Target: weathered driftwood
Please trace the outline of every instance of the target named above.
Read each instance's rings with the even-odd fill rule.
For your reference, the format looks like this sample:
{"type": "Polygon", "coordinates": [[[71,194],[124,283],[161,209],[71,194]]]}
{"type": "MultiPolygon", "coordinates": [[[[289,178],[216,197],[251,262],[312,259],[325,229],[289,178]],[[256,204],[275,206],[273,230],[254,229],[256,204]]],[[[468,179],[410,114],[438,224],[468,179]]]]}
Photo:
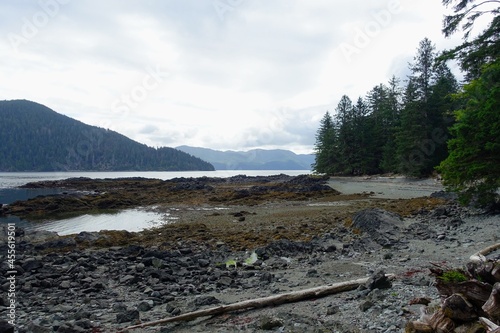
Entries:
{"type": "Polygon", "coordinates": [[[487,262],[471,262],[467,263],[467,270],[470,275],[480,280],[488,283],[493,284],[500,281],[500,262],[495,262],[489,261],[487,262]]]}
{"type": "Polygon", "coordinates": [[[497,325],[488,319],[483,317],[480,317],[480,321],[487,327],[488,333],[500,333],[500,326],[497,325]]]}
{"type": "Polygon", "coordinates": [[[459,294],[453,294],[453,295],[445,299],[442,305],[441,309],[446,316],[451,319],[457,321],[464,321],[466,322],[474,320],[478,318],[478,315],[474,307],[463,295],[459,294]]]}
{"type": "Polygon", "coordinates": [[[469,261],[478,263],[481,262],[485,262],[487,261],[486,256],[490,253],[498,249],[500,249],[500,242],[496,244],[492,245],[481,250],[477,252],[470,256],[469,261]]]}
{"type": "Polygon", "coordinates": [[[418,321],[410,321],[412,322],[408,322],[405,328],[405,333],[431,333],[435,331],[433,329],[429,324],[418,321]]]}
{"type": "Polygon", "coordinates": [[[421,319],[407,324],[406,332],[411,333],[443,332],[466,333],[481,333],[486,329],[488,333],[500,333],[500,326],[496,325],[500,322],[500,263],[498,259],[489,259],[485,257],[492,252],[500,249],[500,243],[488,247],[472,255],[466,266],[468,271],[459,269],[453,270],[437,265],[430,270],[436,278],[436,288],[441,296],[446,297],[438,310],[430,315],[424,314],[421,319]]]}
{"type": "Polygon", "coordinates": [[[475,280],[471,280],[462,282],[445,282],[437,278],[436,288],[441,295],[448,297],[454,294],[461,294],[470,302],[476,307],[481,308],[488,299],[490,295],[492,290],[492,286],[487,283],[475,280]]]}
{"type": "Polygon", "coordinates": [[[490,295],[490,296],[486,302],[482,307],[482,310],[486,313],[487,313],[490,318],[497,321],[500,320],[500,283],[497,282],[493,287],[493,289],[490,295]]]}
{"type": "Polygon", "coordinates": [[[453,330],[456,326],[455,322],[446,315],[442,309],[440,309],[435,312],[434,313],[429,320],[428,324],[433,328],[435,332],[452,332],[453,330]]]}
{"type": "MultiPolygon", "coordinates": [[[[261,298],[248,300],[227,305],[219,306],[187,313],[177,316],[140,324],[128,327],[125,330],[140,328],[173,322],[182,321],[189,321],[196,318],[221,314],[234,311],[252,308],[259,308],[295,302],[313,298],[317,298],[354,289],[368,282],[371,278],[364,278],[307,289],[261,298]]],[[[385,274],[386,278],[391,279],[395,276],[391,274],[385,274]]]]}

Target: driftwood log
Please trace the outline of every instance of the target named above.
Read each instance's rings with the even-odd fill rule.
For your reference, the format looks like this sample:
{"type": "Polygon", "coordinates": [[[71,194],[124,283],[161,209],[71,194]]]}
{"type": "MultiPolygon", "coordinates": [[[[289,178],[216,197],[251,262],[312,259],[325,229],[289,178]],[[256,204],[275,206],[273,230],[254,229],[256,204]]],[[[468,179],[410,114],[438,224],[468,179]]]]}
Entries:
{"type": "Polygon", "coordinates": [[[482,309],[486,313],[487,313],[490,318],[496,321],[500,321],[500,282],[497,282],[493,287],[493,289],[489,298],[482,307],[482,309]]]}
{"type": "Polygon", "coordinates": [[[500,243],[488,247],[472,255],[466,266],[466,270],[458,269],[452,270],[439,267],[431,268],[431,272],[436,278],[435,286],[439,293],[444,299],[440,307],[430,314],[425,315],[418,321],[408,322],[405,332],[412,333],[455,332],[480,333],[500,333],[500,263],[498,259],[489,259],[485,256],[500,249],[500,243]]]}
{"type": "MultiPolygon", "coordinates": [[[[362,279],[353,280],[307,289],[260,298],[248,300],[227,305],[219,306],[187,313],[180,315],[155,321],[143,323],[125,328],[125,330],[129,330],[173,322],[184,321],[189,321],[201,317],[217,315],[234,311],[255,308],[260,308],[268,306],[272,306],[300,301],[313,298],[318,298],[342,292],[353,290],[360,286],[365,284],[370,281],[370,278],[360,278],[362,279]]],[[[384,276],[388,279],[393,279],[395,275],[387,274],[384,276]]]]}

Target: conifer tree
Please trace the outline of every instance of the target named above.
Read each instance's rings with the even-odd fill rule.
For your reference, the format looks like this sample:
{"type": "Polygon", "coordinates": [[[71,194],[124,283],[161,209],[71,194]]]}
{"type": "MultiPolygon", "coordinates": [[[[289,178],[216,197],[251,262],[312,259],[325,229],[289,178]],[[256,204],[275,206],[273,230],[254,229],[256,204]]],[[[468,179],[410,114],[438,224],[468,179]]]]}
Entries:
{"type": "Polygon", "coordinates": [[[320,121],[320,126],[317,132],[315,145],[314,149],[315,153],[315,163],[311,166],[313,171],[317,173],[322,173],[331,175],[335,173],[335,167],[337,163],[338,155],[338,151],[336,151],[336,129],[332,118],[328,110],[320,121]]]}

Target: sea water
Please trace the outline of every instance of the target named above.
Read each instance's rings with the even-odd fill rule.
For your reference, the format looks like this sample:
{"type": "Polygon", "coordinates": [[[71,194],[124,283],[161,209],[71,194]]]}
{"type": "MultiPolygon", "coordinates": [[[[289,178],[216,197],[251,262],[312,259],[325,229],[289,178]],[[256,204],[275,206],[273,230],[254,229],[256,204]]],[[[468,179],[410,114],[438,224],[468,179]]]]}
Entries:
{"type": "MultiPolygon", "coordinates": [[[[192,178],[207,176],[224,178],[238,175],[255,176],[266,176],[282,174],[293,176],[311,173],[307,170],[219,170],[217,171],[190,171],[168,172],[16,172],[0,173],[0,204],[8,204],[18,200],[26,200],[41,195],[58,194],[68,190],[62,189],[26,189],[17,187],[30,182],[53,180],[59,180],[77,177],[87,177],[93,179],[139,177],[159,179],[164,180],[183,177],[192,178]]],[[[58,220],[50,219],[42,219],[35,222],[24,220],[14,216],[0,217],[0,223],[15,223],[17,227],[21,227],[27,230],[46,230],[56,232],[60,235],[74,234],[84,231],[117,230],[138,231],[175,221],[177,217],[168,213],[157,213],[145,207],[141,208],[120,210],[112,213],[87,214],[71,218],[58,220]]]]}

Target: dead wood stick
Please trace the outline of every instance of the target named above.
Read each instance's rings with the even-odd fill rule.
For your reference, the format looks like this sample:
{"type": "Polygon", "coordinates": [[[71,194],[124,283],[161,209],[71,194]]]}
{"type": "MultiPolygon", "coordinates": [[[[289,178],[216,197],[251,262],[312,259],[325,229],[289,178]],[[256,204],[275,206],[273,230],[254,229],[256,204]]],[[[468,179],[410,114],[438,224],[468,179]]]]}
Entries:
{"type": "MultiPolygon", "coordinates": [[[[290,303],[312,298],[317,298],[354,289],[367,282],[369,278],[360,279],[343,282],[317,287],[276,295],[243,301],[227,305],[219,306],[187,313],[177,316],[144,323],[124,328],[128,330],[172,322],[181,321],[188,321],[200,317],[223,314],[228,312],[252,308],[260,308],[273,305],[278,305],[286,303],[290,303]]],[[[386,274],[386,278],[393,279],[394,274],[386,274]]]]}
{"type": "Polygon", "coordinates": [[[487,332],[496,333],[496,332],[500,332],[500,326],[497,325],[488,319],[483,317],[479,317],[480,321],[488,328],[487,332]]]}
{"type": "Polygon", "coordinates": [[[486,262],[486,255],[498,249],[500,249],[500,242],[496,244],[492,245],[481,250],[477,252],[470,256],[469,261],[477,263],[484,262],[486,262]]]}

